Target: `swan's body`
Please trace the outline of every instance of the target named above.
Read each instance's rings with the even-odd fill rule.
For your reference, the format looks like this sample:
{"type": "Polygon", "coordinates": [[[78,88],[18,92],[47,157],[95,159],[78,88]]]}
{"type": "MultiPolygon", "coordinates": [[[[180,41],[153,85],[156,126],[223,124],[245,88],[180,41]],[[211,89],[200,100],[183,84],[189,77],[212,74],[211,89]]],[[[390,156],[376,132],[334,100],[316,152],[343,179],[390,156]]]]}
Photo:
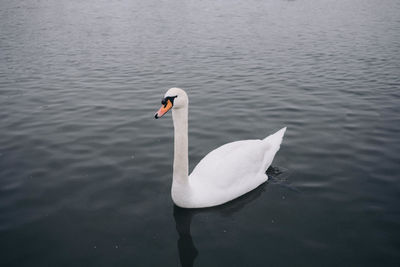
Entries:
{"type": "Polygon", "coordinates": [[[265,172],[270,165],[277,151],[279,150],[286,127],[262,140],[246,140],[238,141],[226,144],[212,151],[204,157],[194,169],[190,175],[188,175],[188,137],[187,133],[188,125],[188,99],[186,94],[182,89],[176,88],[171,88],[167,92],[163,101],[164,106],[156,114],[156,118],[160,117],[172,108],[172,112],[174,124],[175,142],[173,180],[171,193],[174,203],[178,206],[185,208],[199,208],[215,206],[225,203],[238,197],[254,189],[269,179],[265,172]]]}

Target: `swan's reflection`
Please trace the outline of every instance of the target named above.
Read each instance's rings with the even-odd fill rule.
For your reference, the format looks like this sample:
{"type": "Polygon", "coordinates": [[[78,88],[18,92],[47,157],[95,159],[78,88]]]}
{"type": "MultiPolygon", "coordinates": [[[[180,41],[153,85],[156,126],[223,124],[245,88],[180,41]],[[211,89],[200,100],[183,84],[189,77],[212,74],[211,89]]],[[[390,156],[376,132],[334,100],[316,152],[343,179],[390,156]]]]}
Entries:
{"type": "Polygon", "coordinates": [[[195,260],[199,253],[193,241],[191,234],[191,222],[192,218],[195,214],[202,213],[216,213],[220,214],[224,216],[230,216],[241,209],[248,204],[258,198],[265,189],[266,182],[256,189],[239,198],[235,200],[220,206],[210,208],[200,209],[183,209],[178,207],[174,205],[173,212],[174,220],[175,218],[176,227],[179,237],[177,241],[177,245],[181,264],[181,266],[185,267],[189,266],[193,266],[195,260]]]}
{"type": "Polygon", "coordinates": [[[178,207],[174,205],[174,209],[173,213],[176,225],[176,229],[178,233],[179,237],[177,241],[177,245],[181,264],[184,267],[189,266],[193,266],[195,259],[198,255],[198,251],[195,246],[193,242],[190,230],[191,222],[192,218],[194,214],[194,210],[188,209],[183,209],[178,207]]]}
{"type": "Polygon", "coordinates": [[[287,169],[270,166],[266,172],[269,177],[268,182],[264,183],[254,190],[232,201],[220,206],[201,209],[183,209],[174,205],[173,212],[174,220],[175,218],[176,228],[179,236],[177,243],[181,265],[184,267],[190,266],[189,267],[193,266],[195,260],[199,253],[199,252],[194,244],[191,234],[191,223],[193,215],[200,213],[217,214],[229,217],[240,210],[248,204],[252,202],[260,196],[265,190],[266,185],[269,183],[282,186],[290,190],[301,193],[299,190],[287,183],[290,173],[287,169]]]}

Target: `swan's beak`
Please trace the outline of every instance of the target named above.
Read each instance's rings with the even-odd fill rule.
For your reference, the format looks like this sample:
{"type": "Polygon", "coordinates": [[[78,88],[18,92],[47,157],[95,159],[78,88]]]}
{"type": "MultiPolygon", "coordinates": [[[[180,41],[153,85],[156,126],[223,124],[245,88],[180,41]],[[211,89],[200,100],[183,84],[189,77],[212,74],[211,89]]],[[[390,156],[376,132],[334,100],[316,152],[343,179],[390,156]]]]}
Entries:
{"type": "Polygon", "coordinates": [[[159,109],[155,115],[155,119],[157,119],[161,117],[170,110],[173,106],[173,105],[170,99],[166,100],[166,104],[165,104],[159,109]]]}

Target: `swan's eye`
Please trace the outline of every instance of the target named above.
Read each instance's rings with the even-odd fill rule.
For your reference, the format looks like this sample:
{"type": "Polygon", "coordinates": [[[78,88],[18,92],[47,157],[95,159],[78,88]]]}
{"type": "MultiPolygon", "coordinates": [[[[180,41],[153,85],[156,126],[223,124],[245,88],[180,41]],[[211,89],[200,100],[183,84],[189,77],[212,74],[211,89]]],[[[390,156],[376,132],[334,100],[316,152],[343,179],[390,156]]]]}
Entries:
{"type": "Polygon", "coordinates": [[[175,97],[165,97],[161,102],[162,106],[155,115],[155,117],[156,119],[161,117],[173,107],[173,105],[174,99],[178,96],[173,96],[175,97]]]}
{"type": "Polygon", "coordinates": [[[165,106],[163,107],[166,107],[168,103],[168,99],[170,101],[173,106],[174,100],[176,97],[177,99],[177,96],[173,96],[171,97],[164,97],[166,98],[162,99],[161,104],[165,106]]]}

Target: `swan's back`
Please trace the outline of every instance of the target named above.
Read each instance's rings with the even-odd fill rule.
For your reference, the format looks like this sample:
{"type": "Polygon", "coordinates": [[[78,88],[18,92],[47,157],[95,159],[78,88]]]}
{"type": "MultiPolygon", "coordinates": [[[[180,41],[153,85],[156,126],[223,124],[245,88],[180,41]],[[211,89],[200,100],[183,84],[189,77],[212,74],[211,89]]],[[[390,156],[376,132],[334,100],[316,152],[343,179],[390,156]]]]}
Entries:
{"type": "Polygon", "coordinates": [[[279,149],[286,128],[284,128],[274,134],[269,136],[262,140],[246,140],[238,141],[226,144],[212,151],[204,157],[194,169],[189,178],[190,187],[193,189],[191,198],[197,207],[203,206],[218,205],[240,196],[254,189],[267,180],[268,178],[265,172],[270,165],[276,153],[279,149]]]}

